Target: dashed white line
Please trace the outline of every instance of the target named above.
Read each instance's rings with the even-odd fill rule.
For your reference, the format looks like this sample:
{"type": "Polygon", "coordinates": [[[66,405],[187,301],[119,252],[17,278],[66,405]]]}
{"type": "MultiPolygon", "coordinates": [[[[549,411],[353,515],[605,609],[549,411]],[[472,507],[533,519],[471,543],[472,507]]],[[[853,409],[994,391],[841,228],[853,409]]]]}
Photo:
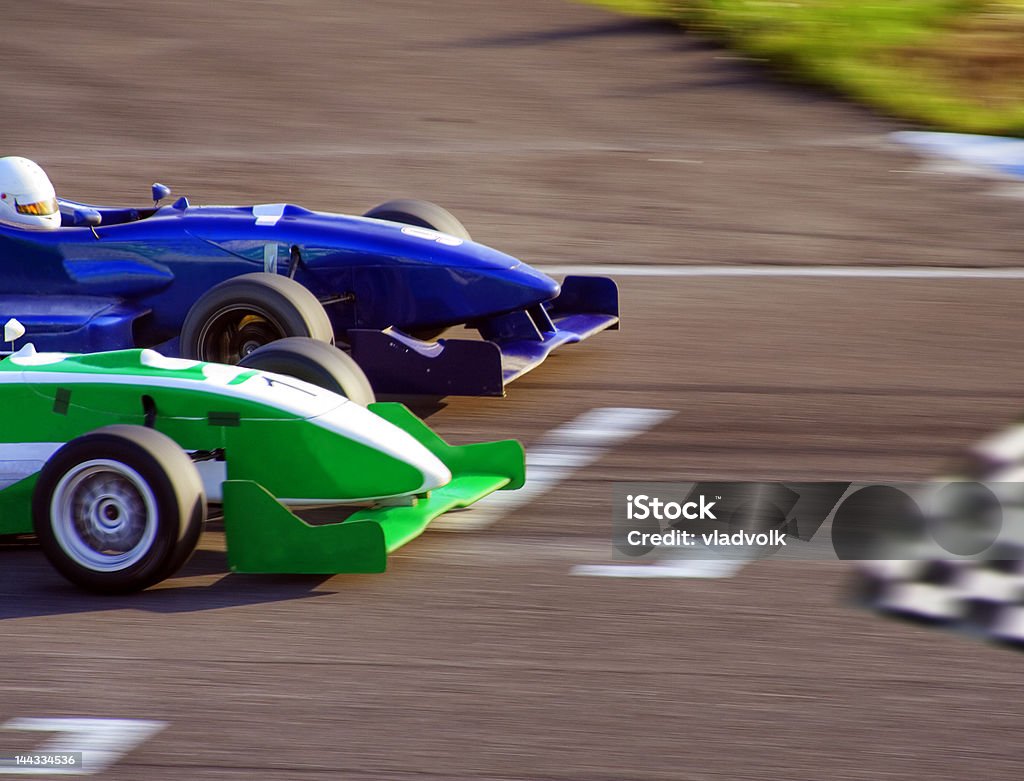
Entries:
{"type": "Polygon", "coordinates": [[[516,491],[494,493],[470,509],[441,516],[429,528],[446,531],[467,531],[487,528],[515,509],[527,505],[546,493],[577,471],[597,461],[612,447],[645,432],[674,415],[674,411],[657,409],[612,407],[594,409],[584,413],[573,420],[548,432],[537,444],[528,450],[526,458],[528,480],[523,488],[516,491]]]}
{"type": "Polygon", "coordinates": [[[971,452],[975,457],[983,460],[993,469],[1002,468],[1019,463],[1024,459],[1024,425],[1017,424],[1006,428],[984,439],[971,448],[971,452]]]}
{"type": "Polygon", "coordinates": [[[90,775],[106,770],[123,756],[167,726],[167,722],[131,719],[91,718],[15,718],[3,724],[2,729],[20,731],[49,732],[58,733],[27,753],[56,754],[82,752],[82,767],[40,765],[1,768],[0,775],[90,775]]]}
{"type": "Polygon", "coordinates": [[[599,564],[577,565],[570,570],[570,574],[580,576],[619,578],[699,578],[704,579],[732,577],[750,562],[743,560],[682,559],[637,565],[621,564],[599,564]]]}

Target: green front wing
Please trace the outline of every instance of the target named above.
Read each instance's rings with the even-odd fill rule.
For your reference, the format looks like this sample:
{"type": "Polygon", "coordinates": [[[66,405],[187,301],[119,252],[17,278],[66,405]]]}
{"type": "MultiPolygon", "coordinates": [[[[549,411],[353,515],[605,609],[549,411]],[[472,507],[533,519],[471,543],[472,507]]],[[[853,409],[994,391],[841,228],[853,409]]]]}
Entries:
{"type": "Polygon", "coordinates": [[[452,474],[451,482],[408,505],[375,507],[357,511],[342,522],[314,526],[297,517],[259,484],[245,480],[227,480],[223,487],[223,507],[229,565],[233,571],[247,573],[322,574],[383,572],[388,554],[420,535],[431,521],[450,509],[466,507],[497,490],[521,488],[525,475],[523,446],[513,440],[458,446],[448,445],[402,404],[376,402],[368,407],[374,413],[409,433],[443,462],[452,474]]]}

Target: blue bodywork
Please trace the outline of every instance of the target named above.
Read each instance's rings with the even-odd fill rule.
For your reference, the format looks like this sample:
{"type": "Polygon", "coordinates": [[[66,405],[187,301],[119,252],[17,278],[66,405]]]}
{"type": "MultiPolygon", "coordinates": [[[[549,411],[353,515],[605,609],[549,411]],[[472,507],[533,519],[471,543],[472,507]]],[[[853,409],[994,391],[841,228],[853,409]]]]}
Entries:
{"type": "Polygon", "coordinates": [[[191,206],[181,197],[173,204],[150,208],[105,208],[61,200],[62,228],[47,232],[0,224],[0,316],[18,318],[39,350],[86,352],[150,346],[170,355],[178,354],[178,337],[187,312],[203,293],[224,280],[254,271],[291,275],[323,303],[339,343],[347,343],[379,393],[502,395],[504,384],[537,365],[555,348],[618,324],[617,289],[610,278],[568,277],[562,285],[517,259],[481,244],[384,220],[309,211],[295,205],[231,206],[191,206]],[[420,341],[407,334],[465,324],[479,331],[484,340],[420,341]],[[83,225],[82,214],[99,213],[99,226],[83,225]]]}

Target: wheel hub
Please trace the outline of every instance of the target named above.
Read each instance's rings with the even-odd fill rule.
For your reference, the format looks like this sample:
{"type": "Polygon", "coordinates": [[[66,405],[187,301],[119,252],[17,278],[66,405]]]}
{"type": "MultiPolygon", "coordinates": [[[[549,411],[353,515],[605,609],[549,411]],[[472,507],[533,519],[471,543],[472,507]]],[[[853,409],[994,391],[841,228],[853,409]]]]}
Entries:
{"type": "Polygon", "coordinates": [[[51,507],[55,533],[61,545],[69,555],[79,563],[99,571],[108,571],[130,565],[141,558],[152,543],[155,532],[155,497],[140,475],[129,467],[116,461],[96,460],[79,465],[64,476],[55,489],[51,507]]]}
{"type": "Polygon", "coordinates": [[[267,316],[260,312],[234,307],[229,307],[215,315],[200,334],[200,359],[231,364],[235,364],[258,348],[284,337],[284,331],[267,316]]]}
{"type": "Polygon", "coordinates": [[[131,524],[131,510],[119,496],[105,495],[96,498],[85,511],[89,524],[98,534],[110,537],[116,537],[127,531],[131,524]]]}
{"type": "Polygon", "coordinates": [[[75,525],[79,530],[85,542],[98,551],[120,551],[129,550],[137,544],[145,523],[145,510],[138,492],[125,478],[99,473],[84,481],[71,499],[75,507],[75,525]]]}

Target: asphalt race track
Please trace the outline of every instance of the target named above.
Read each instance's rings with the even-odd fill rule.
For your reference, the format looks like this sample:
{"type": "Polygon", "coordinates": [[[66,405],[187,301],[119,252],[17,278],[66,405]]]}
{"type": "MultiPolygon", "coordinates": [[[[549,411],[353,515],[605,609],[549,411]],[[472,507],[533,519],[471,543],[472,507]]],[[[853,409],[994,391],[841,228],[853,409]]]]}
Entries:
{"type": "MultiPolygon", "coordinates": [[[[662,276],[647,274],[622,276],[623,329],[562,352],[497,399],[450,399],[429,421],[452,442],[515,436],[530,447],[592,408],[631,408],[674,412],[516,508],[427,533],[394,557],[387,575],[320,578],[229,576],[215,526],[180,577],[131,599],[87,597],[63,583],[34,548],[0,549],[0,725],[0,755],[33,749],[51,735],[11,728],[10,719],[88,718],[162,722],[132,742],[131,723],[111,723],[105,778],[585,781],[752,779],[1017,778],[1024,709],[1016,689],[1022,657],[1013,650],[872,615],[847,601],[848,568],[840,564],[757,562],[728,579],[579,578],[573,566],[609,562],[610,481],[634,479],[919,479],[939,473],[970,443],[1017,417],[1024,405],[1024,362],[1017,360],[1023,280],[878,277],[662,276]]],[[[0,102],[5,108],[5,152],[38,160],[63,196],[98,203],[145,203],[151,181],[163,181],[196,203],[296,202],[312,208],[358,212],[394,196],[428,197],[455,212],[478,238],[540,266],[776,264],[919,268],[1020,266],[1022,202],[992,195],[990,180],[922,168],[918,157],[885,139],[898,126],[822,94],[776,83],[753,64],[663,26],[551,0],[333,2],[156,4],[67,0],[6,7],[0,30],[0,102]]]]}

